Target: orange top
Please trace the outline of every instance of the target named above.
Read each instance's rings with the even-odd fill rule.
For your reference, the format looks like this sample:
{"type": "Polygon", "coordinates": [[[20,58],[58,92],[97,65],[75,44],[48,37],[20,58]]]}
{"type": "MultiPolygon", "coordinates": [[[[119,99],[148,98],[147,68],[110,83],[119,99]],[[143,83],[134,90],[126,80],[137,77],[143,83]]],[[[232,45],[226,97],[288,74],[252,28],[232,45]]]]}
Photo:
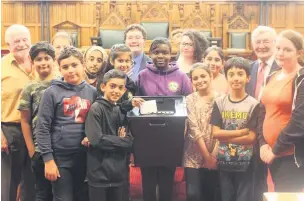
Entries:
{"type": "MultiPolygon", "coordinates": [[[[282,129],[286,127],[291,117],[292,109],[292,103],[293,97],[292,89],[294,77],[296,75],[290,75],[280,80],[276,80],[281,71],[280,71],[274,75],[263,90],[263,95],[262,93],[261,102],[265,105],[266,113],[263,126],[263,134],[266,142],[272,147],[273,147],[282,129]]],[[[290,155],[294,153],[294,149],[292,148],[287,151],[279,155],[283,156],[286,155],[290,155]]]]}

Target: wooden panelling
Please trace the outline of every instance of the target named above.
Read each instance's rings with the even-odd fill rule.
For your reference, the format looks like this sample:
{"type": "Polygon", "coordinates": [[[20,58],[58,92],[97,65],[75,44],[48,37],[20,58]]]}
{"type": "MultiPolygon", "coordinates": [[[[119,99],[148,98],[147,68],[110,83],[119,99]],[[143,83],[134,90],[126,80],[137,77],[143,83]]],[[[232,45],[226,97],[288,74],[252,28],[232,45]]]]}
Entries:
{"type": "Polygon", "coordinates": [[[2,23],[15,23],[16,21],[16,13],[15,4],[13,3],[2,3],[2,13],[1,11],[2,15],[1,17],[2,19],[2,23]]]}
{"type": "MultiPolygon", "coordinates": [[[[195,18],[198,15],[191,15],[195,11],[199,10],[201,18],[208,21],[212,26],[212,31],[215,37],[223,37],[223,15],[233,16],[236,4],[242,4],[245,16],[251,19],[255,25],[260,24],[260,16],[264,16],[263,23],[268,21],[268,25],[274,27],[279,32],[287,28],[296,30],[304,34],[304,1],[287,1],[283,2],[265,1],[223,1],[176,1],[172,0],[162,1],[149,1],[143,0],[131,1],[113,1],[107,0],[85,1],[76,0],[60,1],[54,0],[52,1],[42,1],[49,4],[49,26],[44,28],[44,38],[46,38],[48,29],[50,32],[50,39],[55,34],[55,30],[54,26],[67,21],[71,22],[79,26],[80,46],[90,46],[90,37],[96,35],[102,25],[108,24],[109,16],[117,16],[120,22],[117,26],[126,26],[131,23],[140,23],[147,11],[153,7],[164,11],[172,29],[183,28],[185,21],[191,17],[195,18]]],[[[2,8],[2,21],[1,25],[2,29],[2,47],[5,46],[4,37],[4,32],[9,25],[17,23],[22,24],[30,28],[33,42],[41,40],[41,1],[29,1],[5,0],[1,2],[2,8]]],[[[46,27],[46,14],[43,21],[46,27]]],[[[165,18],[159,17],[160,21],[165,18]]],[[[157,17],[152,20],[158,20],[157,17]]]]}
{"type": "Polygon", "coordinates": [[[41,15],[40,9],[40,5],[36,3],[25,3],[24,6],[24,22],[25,24],[36,23],[40,23],[40,17],[41,19],[40,13],[41,15]]]}

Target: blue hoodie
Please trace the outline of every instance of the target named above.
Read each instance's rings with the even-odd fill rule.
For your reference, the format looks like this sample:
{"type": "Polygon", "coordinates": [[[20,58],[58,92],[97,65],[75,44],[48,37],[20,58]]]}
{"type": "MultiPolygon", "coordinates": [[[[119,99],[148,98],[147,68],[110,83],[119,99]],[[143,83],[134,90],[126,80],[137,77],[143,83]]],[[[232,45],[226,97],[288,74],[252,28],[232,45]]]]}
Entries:
{"type": "Polygon", "coordinates": [[[186,96],[192,93],[192,87],[191,82],[189,78],[186,74],[179,70],[179,69],[174,63],[170,63],[168,69],[164,70],[160,70],[155,67],[152,62],[147,65],[147,68],[140,72],[137,82],[138,91],[137,91],[136,95],[143,96],[169,96],[182,95],[186,96]]]}
{"type": "Polygon", "coordinates": [[[84,81],[80,84],[75,86],[61,80],[53,80],[51,85],[45,92],[41,100],[38,115],[37,125],[34,133],[37,138],[38,147],[41,151],[42,157],[45,162],[53,159],[53,153],[64,155],[74,153],[80,151],[82,148],[81,141],[85,136],[84,125],[87,113],[96,97],[96,89],[88,84],[84,81]]]}

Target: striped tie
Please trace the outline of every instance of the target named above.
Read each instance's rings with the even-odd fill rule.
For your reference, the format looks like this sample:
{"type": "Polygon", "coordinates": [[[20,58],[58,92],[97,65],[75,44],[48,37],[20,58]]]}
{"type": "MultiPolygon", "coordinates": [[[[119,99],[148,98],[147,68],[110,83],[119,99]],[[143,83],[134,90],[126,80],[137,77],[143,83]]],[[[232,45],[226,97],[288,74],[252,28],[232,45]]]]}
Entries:
{"type": "Polygon", "coordinates": [[[133,72],[133,68],[132,68],[126,73],[129,78],[132,78],[133,72]]]}

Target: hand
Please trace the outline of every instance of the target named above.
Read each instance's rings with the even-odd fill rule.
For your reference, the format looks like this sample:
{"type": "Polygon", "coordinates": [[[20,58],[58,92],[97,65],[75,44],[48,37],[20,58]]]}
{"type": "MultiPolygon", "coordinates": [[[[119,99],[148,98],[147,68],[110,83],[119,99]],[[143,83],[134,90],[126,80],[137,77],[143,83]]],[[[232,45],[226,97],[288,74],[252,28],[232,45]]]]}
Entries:
{"type": "Polygon", "coordinates": [[[118,136],[122,138],[124,138],[126,135],[125,127],[120,127],[118,130],[118,136]]]}
{"type": "Polygon", "coordinates": [[[218,168],[217,167],[217,161],[215,157],[214,157],[210,154],[208,158],[205,160],[204,167],[210,170],[218,168]]]}
{"type": "Polygon", "coordinates": [[[89,147],[90,145],[90,143],[87,137],[86,137],[82,140],[81,144],[84,146],[89,147]]]}
{"type": "Polygon", "coordinates": [[[132,106],[135,107],[140,107],[140,106],[145,100],[141,98],[133,98],[132,101],[132,106]]]}
{"type": "Polygon", "coordinates": [[[50,160],[50,161],[45,162],[45,178],[51,181],[56,181],[58,177],[60,177],[59,171],[57,166],[54,160],[50,160]]]}
{"type": "Polygon", "coordinates": [[[270,164],[272,164],[274,160],[277,156],[273,154],[272,150],[270,149],[267,153],[267,155],[265,157],[265,163],[270,164]]]}
{"type": "Polygon", "coordinates": [[[134,155],[132,153],[130,156],[130,165],[128,166],[132,167],[135,166],[134,159],[134,155]]]}
{"type": "Polygon", "coordinates": [[[260,157],[262,161],[266,163],[265,160],[266,162],[266,156],[268,151],[271,150],[271,146],[270,148],[269,144],[265,144],[261,146],[260,149],[260,157]]]}
{"type": "Polygon", "coordinates": [[[1,132],[1,152],[6,152],[4,153],[9,154],[8,143],[6,138],[2,131],[1,132]]]}
{"type": "Polygon", "coordinates": [[[32,158],[34,156],[35,152],[35,148],[34,147],[30,149],[28,149],[28,151],[29,157],[32,158]]]}

